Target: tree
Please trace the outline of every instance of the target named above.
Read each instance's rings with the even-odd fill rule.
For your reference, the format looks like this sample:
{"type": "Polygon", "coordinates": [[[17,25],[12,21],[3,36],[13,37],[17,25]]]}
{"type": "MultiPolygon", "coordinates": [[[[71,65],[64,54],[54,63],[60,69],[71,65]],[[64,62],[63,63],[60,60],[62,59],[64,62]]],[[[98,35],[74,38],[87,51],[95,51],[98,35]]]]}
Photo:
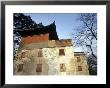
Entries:
{"type": "Polygon", "coordinates": [[[30,16],[26,16],[22,13],[14,13],[14,29],[23,29],[21,30],[26,29],[28,29],[37,27],[37,24],[32,20],[30,16]]]}
{"type": "Polygon", "coordinates": [[[21,37],[19,33],[18,34],[17,30],[28,30],[35,29],[39,27],[43,27],[42,23],[36,24],[37,23],[33,21],[30,16],[27,16],[22,13],[14,13],[13,18],[14,21],[13,24],[14,31],[13,29],[14,33],[14,37],[13,35],[14,39],[14,55],[15,55],[17,50],[18,50],[19,45],[21,38],[20,40],[21,37]]]}
{"type": "Polygon", "coordinates": [[[79,20],[82,24],[79,28],[75,29],[75,33],[74,31],[73,36],[75,46],[79,46],[83,48],[83,49],[86,53],[88,58],[89,69],[95,70],[94,69],[94,67],[97,68],[97,62],[96,64],[97,60],[97,14],[95,13],[83,13],[79,15],[79,20]]]}

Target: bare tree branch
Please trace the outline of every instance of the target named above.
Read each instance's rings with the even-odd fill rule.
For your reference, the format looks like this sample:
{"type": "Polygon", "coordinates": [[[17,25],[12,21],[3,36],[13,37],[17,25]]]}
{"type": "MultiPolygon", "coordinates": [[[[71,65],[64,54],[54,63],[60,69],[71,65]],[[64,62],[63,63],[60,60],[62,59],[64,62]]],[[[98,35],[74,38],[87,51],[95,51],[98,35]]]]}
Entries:
{"type": "Polygon", "coordinates": [[[80,25],[82,26],[78,28],[73,35],[74,42],[75,46],[77,46],[85,48],[87,53],[88,53],[89,60],[88,58],[89,65],[89,68],[92,69],[94,67],[98,68],[97,67],[97,63],[96,65],[97,61],[96,63],[97,59],[97,55],[96,50],[97,52],[96,48],[97,50],[97,15],[94,13],[83,13],[85,14],[80,14],[80,19],[79,19],[83,24],[84,25],[80,25]]]}

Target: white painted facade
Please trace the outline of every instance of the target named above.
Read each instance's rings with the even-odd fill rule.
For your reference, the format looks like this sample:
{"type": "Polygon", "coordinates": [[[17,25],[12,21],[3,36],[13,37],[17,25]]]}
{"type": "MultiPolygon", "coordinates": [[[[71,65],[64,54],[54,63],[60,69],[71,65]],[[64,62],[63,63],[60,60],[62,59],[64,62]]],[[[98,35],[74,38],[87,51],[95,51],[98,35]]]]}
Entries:
{"type": "MultiPolygon", "coordinates": [[[[85,55],[83,54],[79,54],[77,55],[79,56],[81,60],[78,63],[77,60],[77,56],[75,53],[74,55],[74,50],[72,45],[63,46],[57,45],[59,46],[51,45],[50,42],[48,43],[52,46],[51,47],[41,48],[40,49],[35,47],[36,48],[31,47],[33,48],[29,50],[20,50],[18,54],[23,53],[21,52],[25,52],[25,57],[21,58],[23,59],[18,59],[17,56],[14,62],[14,74],[17,75],[89,75],[88,67],[85,55]],[[23,65],[23,70],[19,72],[17,72],[17,65],[22,63],[23,65]],[[36,72],[37,64],[42,64],[42,71],[40,72],[36,72]],[[42,56],[40,58],[38,55],[39,50],[43,51],[42,52],[42,56]],[[60,49],[63,49],[64,51],[64,55],[60,55],[60,49]],[[82,71],[78,71],[78,66],[80,66],[80,70],[82,71]],[[60,68],[63,67],[63,70],[60,68]]],[[[51,43],[53,43],[52,41],[51,43]]],[[[55,41],[54,42],[55,44],[55,41]]]]}
{"type": "Polygon", "coordinates": [[[50,75],[54,75],[54,74],[56,75],[65,74],[63,75],[67,74],[71,74],[69,73],[71,69],[71,65],[70,67],[71,64],[70,63],[73,58],[74,58],[74,54],[73,47],[72,46],[68,46],[66,47],[61,47],[47,48],[43,48],[43,55],[47,62],[49,66],[48,74],[50,75]],[[66,70],[65,72],[60,72],[60,64],[65,64],[66,70]],[[59,55],[59,49],[64,49],[65,55],[59,55]]]}

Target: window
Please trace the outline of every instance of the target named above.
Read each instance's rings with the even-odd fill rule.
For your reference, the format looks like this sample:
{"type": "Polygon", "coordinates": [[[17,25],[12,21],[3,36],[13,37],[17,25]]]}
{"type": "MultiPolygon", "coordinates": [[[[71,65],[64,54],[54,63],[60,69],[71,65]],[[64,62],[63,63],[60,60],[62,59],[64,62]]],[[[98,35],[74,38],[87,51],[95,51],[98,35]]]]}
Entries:
{"type": "Polygon", "coordinates": [[[66,70],[65,64],[60,64],[60,70],[61,72],[65,72],[66,70]]]}
{"type": "Polygon", "coordinates": [[[18,59],[21,59],[21,54],[19,53],[17,53],[15,57],[18,59]]]}
{"type": "Polygon", "coordinates": [[[78,71],[82,71],[82,66],[78,66],[78,71]]]}
{"type": "Polygon", "coordinates": [[[25,58],[25,54],[27,53],[23,52],[22,51],[21,58],[25,58]]]}
{"type": "Polygon", "coordinates": [[[78,55],[77,60],[78,63],[79,61],[80,63],[81,59],[78,55]]]}
{"type": "Polygon", "coordinates": [[[18,66],[17,64],[17,72],[21,72],[23,69],[23,64],[19,64],[18,66]]]}
{"type": "Polygon", "coordinates": [[[38,57],[42,57],[43,55],[42,54],[42,50],[41,48],[38,52],[38,57]]]}
{"type": "Polygon", "coordinates": [[[65,55],[64,49],[59,49],[59,55],[65,55]]]}
{"type": "Polygon", "coordinates": [[[37,64],[36,72],[42,72],[42,64],[37,64]]]}

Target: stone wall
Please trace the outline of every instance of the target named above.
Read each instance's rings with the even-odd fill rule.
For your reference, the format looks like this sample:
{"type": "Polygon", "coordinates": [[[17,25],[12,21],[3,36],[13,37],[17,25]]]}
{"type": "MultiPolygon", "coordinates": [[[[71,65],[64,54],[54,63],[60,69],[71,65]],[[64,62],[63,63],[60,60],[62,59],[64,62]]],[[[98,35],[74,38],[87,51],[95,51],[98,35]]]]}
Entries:
{"type": "Polygon", "coordinates": [[[34,49],[32,50],[25,50],[20,52],[19,54],[22,54],[22,52],[26,52],[25,53],[24,57],[20,59],[18,58],[15,59],[17,60],[14,60],[14,70],[15,68],[14,73],[16,75],[47,75],[48,73],[48,65],[45,59],[43,58],[45,57],[38,57],[38,53],[39,49],[34,49]],[[37,64],[42,64],[42,72],[36,72],[37,64]],[[22,71],[18,72],[17,70],[18,70],[17,66],[20,64],[23,64],[23,68],[22,71]]]}
{"type": "MultiPolygon", "coordinates": [[[[28,50],[28,49],[48,48],[49,47],[49,48],[53,48],[53,47],[66,47],[66,46],[72,46],[72,40],[71,39],[66,39],[66,40],[49,40],[47,39],[45,41],[42,40],[43,37],[42,37],[43,35],[41,35],[40,40],[34,40],[34,37],[36,37],[36,36],[30,37],[30,39],[29,40],[26,39],[30,36],[27,37],[22,39],[22,41],[19,49],[22,50],[22,49],[27,49],[28,50]],[[40,41],[40,42],[37,42],[37,41],[40,41]],[[36,41],[36,42],[33,42],[36,41]],[[31,39],[33,39],[31,40],[31,39]]],[[[47,36],[45,35],[45,36],[47,36]]],[[[37,37],[38,38],[38,37],[37,37]]],[[[36,38],[35,38],[36,39],[36,38]]]]}
{"type": "Polygon", "coordinates": [[[22,52],[26,52],[25,53],[24,57],[20,59],[21,55],[20,56],[21,50],[18,55],[18,56],[14,62],[14,74],[17,75],[89,75],[88,68],[85,55],[83,54],[78,54],[74,56],[74,54],[73,47],[71,46],[67,46],[65,47],[55,47],[38,49],[26,50],[22,50],[22,52]],[[18,64],[23,64],[23,70],[21,72],[17,72],[17,65],[20,65],[18,64]],[[42,72],[36,72],[37,64],[42,64],[42,72]],[[64,51],[64,55],[59,55],[59,50],[60,50],[63,49],[64,51]],[[42,57],[38,57],[38,54],[39,50],[42,50],[42,57]],[[78,66],[81,66],[82,70],[80,71],[78,71],[78,66]],[[77,62],[77,57],[80,57],[80,61],[77,62]],[[61,65],[63,65],[64,69],[61,69],[61,65]]]}
{"type": "Polygon", "coordinates": [[[19,50],[29,50],[42,48],[48,47],[48,42],[41,42],[39,43],[33,43],[25,45],[19,48],[19,50]]]}
{"type": "Polygon", "coordinates": [[[48,43],[48,47],[61,47],[72,46],[72,40],[70,39],[64,39],[60,40],[49,40],[48,43]]]}
{"type": "Polygon", "coordinates": [[[85,55],[83,52],[74,52],[72,44],[72,40],[71,39],[61,40],[48,40],[47,35],[48,37],[47,33],[44,37],[44,35],[36,36],[29,37],[23,38],[21,43],[23,43],[22,46],[20,46],[19,50],[16,55],[16,58],[14,60],[14,75],[89,75],[88,67],[85,55]],[[46,41],[43,41],[44,40],[46,41]]]}
{"type": "Polygon", "coordinates": [[[80,54],[76,55],[75,53],[74,58],[75,62],[74,60],[76,68],[76,75],[89,75],[89,73],[88,66],[85,54],[80,54]],[[79,71],[78,71],[78,66],[79,66],[83,69],[79,71]],[[78,60],[79,57],[80,60],[78,60]]]}
{"type": "Polygon", "coordinates": [[[44,47],[43,52],[45,52],[44,57],[46,59],[49,66],[49,69],[48,74],[51,75],[55,75],[66,74],[64,75],[68,74],[69,75],[70,74],[70,70],[72,69],[70,65],[72,65],[70,63],[72,58],[74,58],[74,53],[72,47],[71,46],[69,47],[61,47],[49,48],[45,48],[44,47]],[[65,64],[66,69],[64,70],[66,71],[62,72],[60,70],[60,64],[65,64]],[[59,49],[64,49],[65,55],[59,55],[59,49]]]}

